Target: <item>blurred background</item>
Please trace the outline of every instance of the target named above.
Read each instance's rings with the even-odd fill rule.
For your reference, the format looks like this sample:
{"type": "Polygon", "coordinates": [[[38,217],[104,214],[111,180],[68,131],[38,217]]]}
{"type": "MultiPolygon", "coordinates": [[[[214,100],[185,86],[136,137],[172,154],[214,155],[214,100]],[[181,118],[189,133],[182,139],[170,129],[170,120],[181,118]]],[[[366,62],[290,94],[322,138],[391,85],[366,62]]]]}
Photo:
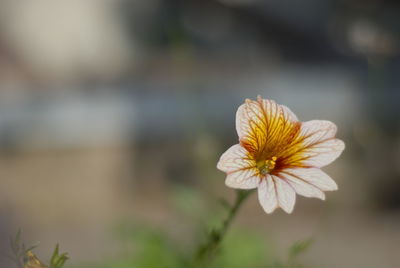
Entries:
{"type": "Polygon", "coordinates": [[[38,1],[2,0],[0,4],[0,251],[9,249],[8,238],[22,228],[26,243],[41,241],[36,253],[46,259],[57,241],[72,258],[66,267],[161,267],[148,260],[156,258],[175,267],[162,243],[164,238],[189,248],[196,240],[198,227],[212,225],[225,217],[217,199],[233,200],[234,191],[224,186],[225,175],[215,167],[220,155],[238,140],[234,124],[236,110],[245,98],[255,98],[258,94],[290,107],[302,121],[317,119],[331,120],[338,125],[338,135],[347,145],[342,157],[324,170],[337,181],[340,191],[328,193],[326,202],[299,197],[292,216],[279,211],[270,216],[264,213],[255,195],[246,201],[229,235],[232,255],[241,259],[228,267],[260,267],[253,262],[263,257],[284,258],[288,248],[296,241],[312,237],[315,243],[301,259],[309,267],[400,267],[399,245],[400,237],[400,5],[398,1],[318,0],[146,0],[102,0],[38,1]],[[141,252],[142,264],[131,266],[113,265],[130,251],[141,252]],[[126,241],[131,234],[135,239],[126,241]]]}

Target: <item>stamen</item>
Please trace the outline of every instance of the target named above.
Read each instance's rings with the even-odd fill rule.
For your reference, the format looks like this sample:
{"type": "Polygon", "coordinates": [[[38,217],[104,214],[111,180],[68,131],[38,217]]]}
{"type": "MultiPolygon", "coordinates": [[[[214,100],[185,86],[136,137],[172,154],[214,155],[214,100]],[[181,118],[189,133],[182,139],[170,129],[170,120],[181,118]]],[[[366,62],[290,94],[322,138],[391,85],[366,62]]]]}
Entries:
{"type": "Polygon", "coordinates": [[[276,164],[277,157],[275,156],[274,155],[271,159],[267,160],[262,160],[257,162],[257,168],[259,169],[260,173],[264,175],[268,174],[275,168],[276,164]]]}

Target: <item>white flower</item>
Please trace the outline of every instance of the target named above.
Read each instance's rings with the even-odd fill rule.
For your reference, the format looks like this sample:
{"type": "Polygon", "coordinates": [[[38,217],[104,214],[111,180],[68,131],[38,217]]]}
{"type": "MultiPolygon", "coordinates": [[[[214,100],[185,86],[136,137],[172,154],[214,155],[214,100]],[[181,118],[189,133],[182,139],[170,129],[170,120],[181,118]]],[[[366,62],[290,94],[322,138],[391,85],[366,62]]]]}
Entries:
{"type": "Polygon", "coordinates": [[[341,154],[345,147],[344,142],[335,138],[337,128],[335,124],[329,121],[315,120],[304,122],[298,121],[297,117],[288,107],[278,104],[271,100],[262,99],[259,95],[257,101],[246,99],[245,103],[239,107],[236,116],[236,128],[239,138],[239,143],[229,148],[221,157],[217,165],[218,169],[227,173],[225,182],[227,186],[239,189],[251,189],[258,188],[258,197],[261,204],[266,213],[272,213],[278,206],[286,212],[290,214],[293,210],[296,198],[296,193],[303,196],[325,199],[324,191],[338,190],[336,183],[325,173],[319,169],[329,164],[341,154]]]}

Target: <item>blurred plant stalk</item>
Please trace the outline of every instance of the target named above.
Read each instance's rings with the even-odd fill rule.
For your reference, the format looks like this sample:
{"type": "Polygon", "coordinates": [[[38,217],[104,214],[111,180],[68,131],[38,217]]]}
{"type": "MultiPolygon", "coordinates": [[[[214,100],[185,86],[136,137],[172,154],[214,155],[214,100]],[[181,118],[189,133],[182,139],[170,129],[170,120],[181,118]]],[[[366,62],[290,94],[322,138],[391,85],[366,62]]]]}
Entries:
{"type": "Polygon", "coordinates": [[[221,244],[229,228],[233,221],[241,206],[244,202],[255,190],[236,190],[236,198],[234,203],[232,206],[226,205],[228,212],[227,218],[223,222],[220,228],[212,229],[208,235],[206,242],[202,245],[200,245],[195,254],[193,263],[193,267],[207,267],[208,264],[210,264],[219,251],[221,244]]]}

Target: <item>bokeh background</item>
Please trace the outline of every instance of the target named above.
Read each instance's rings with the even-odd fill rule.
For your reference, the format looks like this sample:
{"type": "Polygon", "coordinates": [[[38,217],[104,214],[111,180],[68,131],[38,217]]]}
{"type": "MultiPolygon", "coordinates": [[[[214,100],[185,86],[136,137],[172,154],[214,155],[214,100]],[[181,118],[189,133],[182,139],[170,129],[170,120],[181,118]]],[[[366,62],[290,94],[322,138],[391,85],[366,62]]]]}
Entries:
{"type": "MultiPolygon", "coordinates": [[[[312,237],[315,243],[301,259],[309,267],[400,267],[399,245],[400,237],[400,19],[399,1],[315,0],[131,0],[73,0],[65,1],[39,0],[33,1],[1,0],[0,9],[0,252],[8,248],[7,238],[22,228],[26,243],[42,241],[36,253],[46,260],[56,242],[72,257],[67,267],[98,267],[140,249],[143,243],[161,252],[149,257],[167,263],[170,257],[158,247],[164,236],[188,247],[196,241],[197,227],[218,222],[224,215],[218,200],[222,197],[232,201],[235,191],[224,186],[224,174],[215,168],[219,155],[237,141],[234,123],[236,110],[245,98],[255,98],[258,94],[288,106],[303,120],[326,119],[335,122],[339,127],[338,137],[345,141],[346,149],[341,158],[325,169],[338,183],[340,191],[328,193],[326,202],[299,197],[292,216],[279,211],[269,216],[263,212],[255,195],[247,200],[230,233],[231,248],[239,248],[234,256],[243,254],[242,267],[251,267],[247,259],[269,256],[284,258],[289,247],[296,241],[312,237]],[[130,242],[124,241],[132,232],[137,239],[130,242]]],[[[161,267],[150,262],[135,267],[161,267]]]]}

